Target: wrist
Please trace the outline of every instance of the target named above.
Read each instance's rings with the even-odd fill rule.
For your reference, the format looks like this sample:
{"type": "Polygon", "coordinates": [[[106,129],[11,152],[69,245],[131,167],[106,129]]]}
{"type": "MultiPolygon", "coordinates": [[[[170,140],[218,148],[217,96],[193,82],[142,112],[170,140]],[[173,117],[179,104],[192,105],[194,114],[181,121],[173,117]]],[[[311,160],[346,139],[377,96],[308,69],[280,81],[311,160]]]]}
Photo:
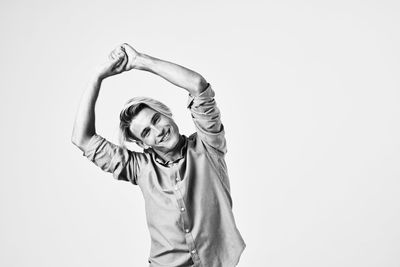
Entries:
{"type": "Polygon", "coordinates": [[[106,78],[105,74],[101,73],[102,72],[95,71],[90,77],[90,79],[89,79],[91,83],[100,83],[106,78]]]}
{"type": "Polygon", "coordinates": [[[138,53],[135,60],[133,68],[141,70],[150,70],[151,68],[152,63],[152,59],[151,57],[147,55],[142,53],[138,53]]]}

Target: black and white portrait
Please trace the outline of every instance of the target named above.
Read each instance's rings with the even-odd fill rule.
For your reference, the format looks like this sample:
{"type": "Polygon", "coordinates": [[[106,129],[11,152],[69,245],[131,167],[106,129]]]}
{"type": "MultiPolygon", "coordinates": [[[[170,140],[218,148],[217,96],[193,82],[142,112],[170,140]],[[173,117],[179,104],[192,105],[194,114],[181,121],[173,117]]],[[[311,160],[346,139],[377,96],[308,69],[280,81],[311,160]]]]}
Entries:
{"type": "Polygon", "coordinates": [[[0,2],[0,70],[1,161],[2,171],[0,182],[0,266],[194,266],[355,267],[394,267],[400,265],[400,81],[400,4],[395,1],[171,1],[35,1],[17,0],[0,2]]]}

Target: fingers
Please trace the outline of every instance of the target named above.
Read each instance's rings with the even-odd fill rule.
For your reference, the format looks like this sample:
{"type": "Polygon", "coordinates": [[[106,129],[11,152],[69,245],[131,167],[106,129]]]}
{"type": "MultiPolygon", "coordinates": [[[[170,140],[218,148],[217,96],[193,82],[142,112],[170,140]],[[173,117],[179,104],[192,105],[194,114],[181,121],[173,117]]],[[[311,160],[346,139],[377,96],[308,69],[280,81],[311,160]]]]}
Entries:
{"type": "Polygon", "coordinates": [[[130,44],[124,43],[119,46],[125,51],[127,47],[128,49],[130,46],[128,45],[130,44]]]}
{"type": "Polygon", "coordinates": [[[110,69],[114,69],[118,67],[116,66],[119,66],[123,59],[123,57],[121,56],[115,55],[111,55],[110,54],[109,59],[108,65],[112,68],[110,69]]]}
{"type": "Polygon", "coordinates": [[[107,76],[110,76],[121,73],[125,70],[128,63],[129,59],[125,50],[124,44],[121,45],[113,49],[109,55],[108,54],[109,62],[107,63],[108,67],[108,72],[107,76]]]}
{"type": "Polygon", "coordinates": [[[116,73],[120,73],[124,70],[127,63],[128,59],[125,53],[123,52],[121,52],[116,55],[117,61],[117,62],[114,66],[114,70],[116,73]]]}
{"type": "Polygon", "coordinates": [[[109,59],[114,59],[119,57],[124,51],[124,49],[122,45],[119,45],[119,46],[113,49],[109,55],[109,59]]]}

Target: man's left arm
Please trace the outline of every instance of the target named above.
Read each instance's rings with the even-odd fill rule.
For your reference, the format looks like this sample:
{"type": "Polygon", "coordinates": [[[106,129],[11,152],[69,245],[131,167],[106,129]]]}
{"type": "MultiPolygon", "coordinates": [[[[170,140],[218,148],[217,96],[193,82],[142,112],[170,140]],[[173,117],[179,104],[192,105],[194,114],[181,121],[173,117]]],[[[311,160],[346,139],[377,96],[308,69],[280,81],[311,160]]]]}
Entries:
{"type": "Polygon", "coordinates": [[[125,52],[128,58],[128,63],[126,67],[127,70],[131,69],[135,69],[147,71],[157,75],[163,78],[169,82],[179,87],[184,89],[189,92],[192,96],[196,96],[202,93],[207,87],[207,82],[201,75],[194,71],[187,68],[174,63],[156,58],[137,51],[128,44],[122,44],[121,46],[125,52]]]}
{"type": "Polygon", "coordinates": [[[214,92],[211,87],[201,75],[194,71],[174,63],[152,57],[148,55],[138,52],[126,43],[121,46],[129,59],[125,69],[137,69],[151,72],[163,78],[171,83],[188,91],[190,99],[189,106],[198,136],[203,143],[222,153],[226,153],[226,145],[224,129],[220,117],[220,112],[214,99],[214,92]]]}

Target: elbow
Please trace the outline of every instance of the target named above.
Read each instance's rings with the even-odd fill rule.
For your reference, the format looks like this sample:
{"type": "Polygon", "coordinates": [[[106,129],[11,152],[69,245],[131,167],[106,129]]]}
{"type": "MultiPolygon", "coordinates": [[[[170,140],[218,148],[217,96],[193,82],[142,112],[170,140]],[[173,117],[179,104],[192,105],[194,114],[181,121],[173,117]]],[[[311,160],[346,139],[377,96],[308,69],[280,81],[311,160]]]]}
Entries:
{"type": "Polygon", "coordinates": [[[71,137],[71,140],[72,144],[79,147],[80,140],[83,138],[79,138],[79,133],[78,135],[77,127],[74,126],[71,137]]]}
{"type": "Polygon", "coordinates": [[[80,150],[84,151],[90,139],[90,137],[85,137],[79,136],[75,134],[72,134],[71,139],[72,144],[79,148],[80,150]]]}
{"type": "Polygon", "coordinates": [[[83,143],[80,139],[73,135],[72,134],[71,140],[72,144],[76,146],[77,147],[82,150],[83,148],[83,144],[81,143],[83,143]]]}
{"type": "Polygon", "coordinates": [[[72,136],[71,139],[72,144],[78,147],[79,147],[79,143],[78,139],[74,136],[72,136]]]}
{"type": "Polygon", "coordinates": [[[74,126],[72,133],[71,138],[72,145],[73,143],[76,147],[77,146],[78,140],[75,128],[74,126]]]}
{"type": "Polygon", "coordinates": [[[208,85],[208,83],[200,74],[198,78],[197,78],[193,87],[194,87],[192,95],[195,96],[199,95],[200,94],[207,89],[208,85]]]}

